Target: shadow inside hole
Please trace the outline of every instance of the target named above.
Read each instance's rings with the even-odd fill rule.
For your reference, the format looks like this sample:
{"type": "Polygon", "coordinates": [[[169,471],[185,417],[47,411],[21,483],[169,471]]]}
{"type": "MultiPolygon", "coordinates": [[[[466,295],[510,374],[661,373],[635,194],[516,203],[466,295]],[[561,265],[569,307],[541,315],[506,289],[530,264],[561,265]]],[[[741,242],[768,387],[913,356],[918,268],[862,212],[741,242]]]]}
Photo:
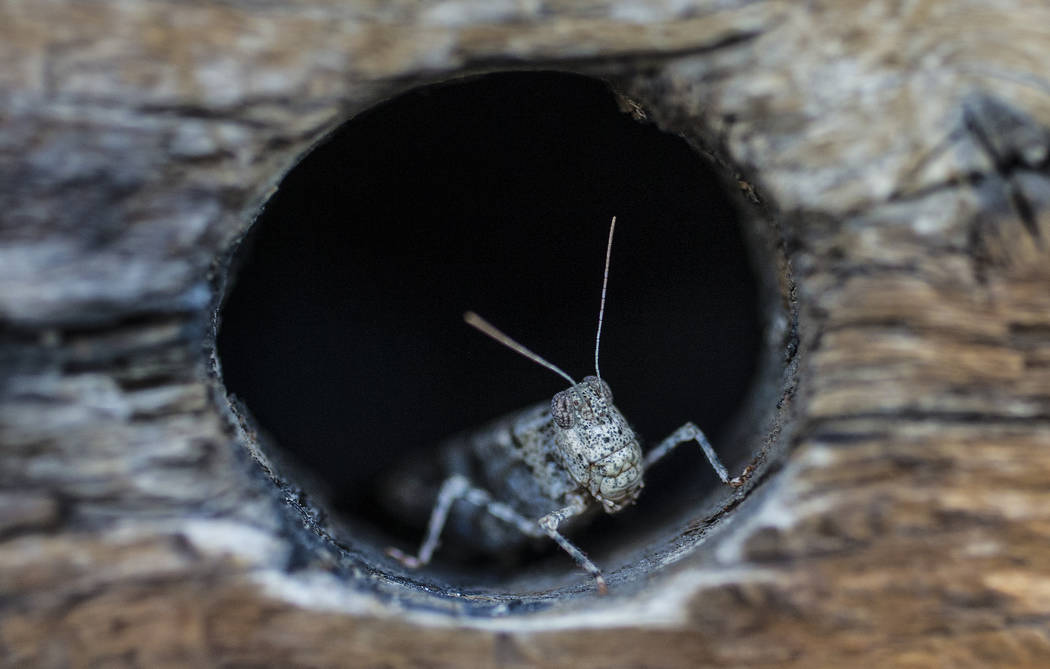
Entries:
{"type": "MultiPolygon", "coordinates": [[[[415,551],[425,520],[387,506],[372,493],[383,473],[433,458],[442,438],[550,397],[566,385],[560,378],[492,342],[462,323],[463,311],[474,310],[578,379],[592,372],[594,339],[609,219],[618,216],[602,345],[602,373],[616,394],[616,403],[650,447],[687,420],[703,427],[728,465],[742,464],[750,456],[717,439],[746,394],[758,361],[761,338],[758,292],[734,208],[723,190],[726,184],[684,141],[623,114],[603,81],[559,73],[506,73],[417,89],[352,119],[287,174],[238,252],[217,340],[226,388],[241,399],[281,448],[322,483],[332,511],[384,540],[415,551]]],[[[651,472],[638,506],[575,535],[600,564],[602,554],[662,526],[694,505],[718,482],[696,447],[683,446],[651,472]]]]}

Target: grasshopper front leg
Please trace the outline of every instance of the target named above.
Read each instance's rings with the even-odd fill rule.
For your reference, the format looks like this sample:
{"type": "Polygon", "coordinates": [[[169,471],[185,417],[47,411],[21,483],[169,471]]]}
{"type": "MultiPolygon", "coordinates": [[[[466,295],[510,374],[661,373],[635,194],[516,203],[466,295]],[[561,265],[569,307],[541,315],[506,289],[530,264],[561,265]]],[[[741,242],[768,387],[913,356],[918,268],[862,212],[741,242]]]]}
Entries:
{"type": "Polygon", "coordinates": [[[645,469],[647,469],[665,456],[673,449],[683,443],[695,440],[700,446],[709,462],[723,483],[734,484],[735,480],[731,481],[728,476],[728,472],[726,468],[721,462],[710,443],[702,431],[693,422],[687,422],[666,438],[645,456],[645,469]]]}
{"type": "Polygon", "coordinates": [[[594,577],[598,593],[604,596],[608,591],[607,586],[601,571],[584,553],[561,534],[558,529],[561,523],[584,512],[588,506],[586,501],[581,495],[572,495],[570,504],[539,519],[538,524],[540,528],[576,561],[578,565],[594,577]]]}

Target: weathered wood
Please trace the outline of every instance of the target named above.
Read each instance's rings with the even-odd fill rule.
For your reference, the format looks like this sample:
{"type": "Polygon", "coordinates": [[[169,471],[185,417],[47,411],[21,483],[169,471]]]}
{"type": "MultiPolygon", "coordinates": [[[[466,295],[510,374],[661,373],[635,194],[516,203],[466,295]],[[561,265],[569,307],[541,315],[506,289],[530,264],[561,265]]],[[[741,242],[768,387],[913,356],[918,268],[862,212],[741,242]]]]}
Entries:
{"type": "Polygon", "coordinates": [[[891,2],[495,3],[485,0],[439,3],[230,2],[221,4],[23,2],[0,3],[0,493],[0,652],[8,666],[267,664],[307,666],[844,666],[1046,666],[1050,658],[1050,78],[1050,7],[1020,0],[891,2]],[[705,545],[619,598],[581,600],[533,614],[467,617],[399,605],[403,585],[376,573],[354,573],[354,562],[320,537],[307,551],[296,537],[309,522],[262,476],[222,414],[202,348],[214,289],[208,271],[282,175],[311,144],[355,112],[414,85],[509,65],[577,71],[609,78],[659,125],[681,133],[744,175],[776,217],[771,236],[781,235],[800,334],[777,438],[788,449],[705,545]]]}

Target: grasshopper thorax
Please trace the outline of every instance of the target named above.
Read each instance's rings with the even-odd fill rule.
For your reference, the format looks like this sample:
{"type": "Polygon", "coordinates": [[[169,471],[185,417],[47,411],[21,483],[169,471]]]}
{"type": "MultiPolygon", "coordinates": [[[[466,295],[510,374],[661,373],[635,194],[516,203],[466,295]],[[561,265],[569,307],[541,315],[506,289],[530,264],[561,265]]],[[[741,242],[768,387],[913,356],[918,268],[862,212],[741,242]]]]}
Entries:
{"type": "Polygon", "coordinates": [[[595,376],[587,376],[579,383],[554,395],[551,404],[551,413],[555,429],[555,445],[563,463],[573,479],[599,502],[608,513],[612,513],[635,501],[643,486],[642,453],[636,435],[622,414],[613,403],[612,392],[606,383],[595,376]]]}

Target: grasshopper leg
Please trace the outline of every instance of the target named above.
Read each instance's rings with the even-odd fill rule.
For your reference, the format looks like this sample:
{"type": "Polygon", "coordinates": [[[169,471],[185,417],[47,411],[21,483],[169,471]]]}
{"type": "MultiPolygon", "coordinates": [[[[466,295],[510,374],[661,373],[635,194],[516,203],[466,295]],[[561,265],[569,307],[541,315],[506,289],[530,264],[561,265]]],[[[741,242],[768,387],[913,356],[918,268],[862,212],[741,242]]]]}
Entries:
{"type": "Polygon", "coordinates": [[[692,422],[688,422],[676,430],[645,456],[645,469],[647,469],[665,456],[678,445],[695,440],[699,444],[707,459],[723,483],[730,483],[727,469],[721,462],[704,433],[692,422]]]}

